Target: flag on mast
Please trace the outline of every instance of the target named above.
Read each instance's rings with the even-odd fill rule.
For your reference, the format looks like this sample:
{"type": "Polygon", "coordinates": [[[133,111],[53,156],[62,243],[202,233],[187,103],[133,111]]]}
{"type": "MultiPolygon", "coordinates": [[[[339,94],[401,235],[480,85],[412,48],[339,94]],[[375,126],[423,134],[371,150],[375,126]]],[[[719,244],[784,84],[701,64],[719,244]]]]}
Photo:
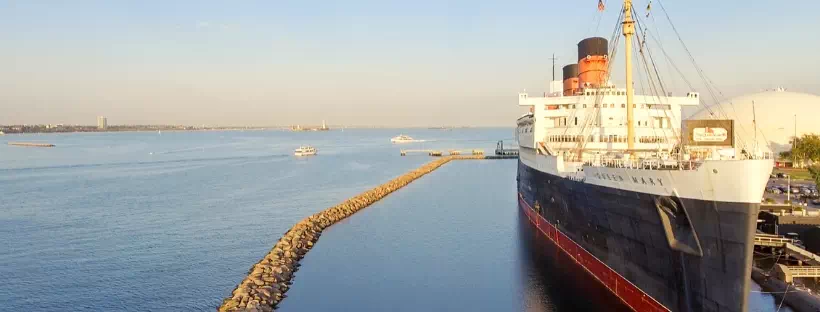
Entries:
{"type": "Polygon", "coordinates": [[[650,0],[647,5],[646,9],[647,13],[646,11],[646,17],[648,18],[650,14],[651,4],[651,0],[650,0]]]}
{"type": "Polygon", "coordinates": [[[603,1],[604,0],[599,0],[598,3],[598,11],[604,11],[605,7],[605,5],[603,1]]]}

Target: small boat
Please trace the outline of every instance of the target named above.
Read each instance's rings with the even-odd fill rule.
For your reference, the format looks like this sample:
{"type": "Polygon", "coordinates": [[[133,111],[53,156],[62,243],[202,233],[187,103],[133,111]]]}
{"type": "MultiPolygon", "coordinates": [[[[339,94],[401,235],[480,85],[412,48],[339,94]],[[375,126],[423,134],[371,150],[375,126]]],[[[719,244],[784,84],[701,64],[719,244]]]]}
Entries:
{"type": "Polygon", "coordinates": [[[312,156],[317,154],[317,150],[313,147],[309,146],[300,146],[299,148],[294,151],[294,155],[297,156],[312,156]]]}
{"type": "Polygon", "coordinates": [[[418,142],[422,142],[425,140],[416,140],[411,137],[403,134],[398,136],[391,138],[391,142],[394,143],[407,143],[418,142]]]}

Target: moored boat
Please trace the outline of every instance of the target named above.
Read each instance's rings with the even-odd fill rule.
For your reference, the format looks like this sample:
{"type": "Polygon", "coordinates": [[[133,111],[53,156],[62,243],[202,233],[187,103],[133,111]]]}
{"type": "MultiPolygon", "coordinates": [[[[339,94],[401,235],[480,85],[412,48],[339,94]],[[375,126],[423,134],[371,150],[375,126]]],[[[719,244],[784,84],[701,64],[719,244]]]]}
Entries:
{"type": "MultiPolygon", "coordinates": [[[[681,120],[681,108],[700,105],[700,95],[694,91],[676,97],[661,89],[636,96],[632,76],[632,38],[642,30],[636,23],[631,0],[625,0],[620,21],[624,38],[625,87],[620,88],[610,81],[610,68],[615,49],[610,49],[606,39],[598,37],[583,39],[578,44],[578,62],[564,67],[564,80],[551,82],[549,95],[531,98],[526,92],[519,94],[519,105],[531,108],[529,112],[518,119],[516,137],[519,143],[518,186],[519,208],[544,239],[574,261],[576,269],[588,278],[579,282],[593,284],[612,293],[633,311],[746,311],[752,263],[753,240],[760,201],[773,165],[772,154],[739,140],[732,120],[681,120]]],[[[650,47],[643,42],[639,46],[641,57],[650,47]]],[[[648,71],[646,81],[656,79],[656,72],[648,71]]]]}
{"type": "Polygon", "coordinates": [[[425,140],[418,140],[406,135],[401,134],[401,135],[391,138],[391,142],[394,143],[409,143],[418,142],[422,142],[425,140]]]}
{"type": "Polygon", "coordinates": [[[317,150],[314,147],[310,146],[301,146],[295,150],[294,153],[295,156],[312,156],[317,154],[317,150]]]}

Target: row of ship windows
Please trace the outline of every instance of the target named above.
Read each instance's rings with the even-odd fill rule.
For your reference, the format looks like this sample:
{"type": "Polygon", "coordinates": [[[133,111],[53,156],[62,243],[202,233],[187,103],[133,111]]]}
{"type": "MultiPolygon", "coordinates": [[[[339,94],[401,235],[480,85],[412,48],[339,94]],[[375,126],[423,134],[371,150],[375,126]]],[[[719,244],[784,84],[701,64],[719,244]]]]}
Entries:
{"type": "MultiPolygon", "coordinates": [[[[611,143],[627,143],[627,137],[618,135],[602,135],[598,136],[592,135],[587,136],[577,135],[552,135],[547,137],[547,142],[555,143],[570,142],[588,142],[611,143]]],[[[654,136],[643,136],[638,138],[638,143],[668,143],[669,141],[666,137],[654,136]]]]}
{"type": "Polygon", "coordinates": [[[586,96],[599,95],[608,95],[623,96],[627,95],[625,91],[586,91],[585,94],[586,96]]]}
{"type": "MultiPolygon", "coordinates": [[[[640,108],[645,109],[658,109],[671,110],[671,105],[667,104],[641,104],[640,108]]],[[[545,110],[568,109],[576,109],[578,104],[567,104],[565,105],[545,105],[545,110]]],[[[594,104],[593,108],[616,108],[616,104],[594,104]]],[[[620,108],[626,108],[626,104],[620,104],[620,108]]],[[[586,104],[582,104],[582,108],[586,108],[589,106],[586,104]]],[[[633,108],[637,108],[637,104],[633,104],[633,108]]]]}
{"type": "MultiPolygon", "coordinates": [[[[614,90],[616,91],[609,90],[605,91],[601,90],[594,90],[590,91],[588,90],[584,92],[584,96],[605,95],[626,96],[626,91],[614,90]]],[[[687,97],[691,97],[696,98],[698,97],[698,93],[691,92],[687,94],[687,97]]],[[[672,92],[668,92],[666,96],[672,96],[672,92]]]]}
{"type": "MultiPolygon", "coordinates": [[[[554,122],[556,127],[563,127],[567,126],[567,117],[561,118],[551,118],[554,122]]],[[[667,128],[672,125],[668,122],[668,118],[664,118],[661,120],[658,120],[660,124],[656,127],[664,128],[664,122],[663,120],[667,120],[665,124],[667,128]]],[[[636,121],[638,126],[642,126],[649,127],[649,121],[636,121]]],[[[574,116],[574,124],[575,126],[579,125],[579,118],[574,116]]],[[[591,125],[596,127],[599,126],[595,121],[591,125]]],[[[615,119],[611,116],[608,120],[612,121],[615,119]]],[[[619,126],[623,126],[623,121],[619,122],[619,126]]]]}

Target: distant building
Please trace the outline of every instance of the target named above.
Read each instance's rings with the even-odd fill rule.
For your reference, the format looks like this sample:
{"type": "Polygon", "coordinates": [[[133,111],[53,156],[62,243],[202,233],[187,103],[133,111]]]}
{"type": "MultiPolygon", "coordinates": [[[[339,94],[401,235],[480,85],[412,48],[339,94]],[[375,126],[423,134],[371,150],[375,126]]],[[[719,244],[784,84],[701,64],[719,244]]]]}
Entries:
{"type": "Polygon", "coordinates": [[[737,142],[744,142],[750,145],[757,145],[760,150],[776,152],[787,151],[791,149],[791,141],[794,136],[800,137],[804,134],[820,133],[820,123],[816,122],[816,116],[820,115],[820,96],[809,94],[788,91],[782,88],[742,96],[731,99],[719,106],[709,107],[702,107],[690,119],[735,119],[735,134],[737,142]]]}
{"type": "Polygon", "coordinates": [[[791,160],[783,159],[779,159],[775,161],[775,167],[780,168],[794,168],[793,163],[791,160]]]}
{"type": "Polygon", "coordinates": [[[103,116],[98,116],[97,119],[97,128],[100,129],[107,129],[107,118],[103,116]]]}

